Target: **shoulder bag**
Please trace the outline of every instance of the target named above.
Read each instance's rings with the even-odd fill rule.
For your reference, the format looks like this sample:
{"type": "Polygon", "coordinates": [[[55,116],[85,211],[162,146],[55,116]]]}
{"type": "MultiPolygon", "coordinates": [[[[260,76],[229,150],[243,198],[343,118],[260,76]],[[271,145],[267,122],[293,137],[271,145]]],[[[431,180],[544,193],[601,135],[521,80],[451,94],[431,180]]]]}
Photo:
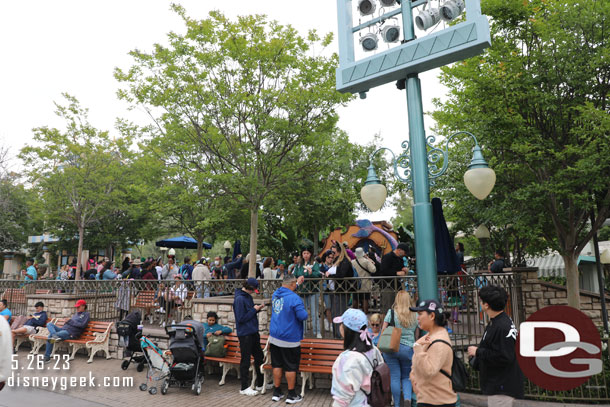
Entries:
{"type": "Polygon", "coordinates": [[[391,309],[391,321],[389,326],[385,328],[381,335],[378,343],[378,347],[381,352],[388,353],[394,353],[398,352],[400,345],[400,340],[402,333],[402,329],[395,327],[394,311],[395,310],[391,309]]]}

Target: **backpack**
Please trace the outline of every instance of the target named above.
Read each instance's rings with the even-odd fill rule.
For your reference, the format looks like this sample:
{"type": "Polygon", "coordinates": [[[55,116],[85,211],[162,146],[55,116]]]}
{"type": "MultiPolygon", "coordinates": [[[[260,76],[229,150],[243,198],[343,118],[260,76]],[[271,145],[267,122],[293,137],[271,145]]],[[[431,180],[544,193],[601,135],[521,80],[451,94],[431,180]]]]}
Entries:
{"type": "Polygon", "coordinates": [[[225,347],[225,339],[224,335],[216,336],[217,335],[212,335],[209,340],[205,352],[205,356],[225,358],[227,350],[225,347]]]}
{"type": "Polygon", "coordinates": [[[379,363],[377,359],[375,359],[373,364],[365,354],[361,352],[361,353],[371,365],[373,369],[370,380],[371,386],[371,390],[368,394],[362,390],[367,397],[367,402],[372,407],[381,407],[390,406],[392,398],[391,387],[391,380],[389,366],[385,363],[379,363]]]}
{"type": "MultiPolygon", "coordinates": [[[[452,348],[453,359],[451,371],[451,375],[448,373],[441,369],[440,372],[451,380],[453,389],[456,392],[465,390],[467,382],[468,382],[469,374],[462,360],[457,356],[452,348]]],[[[437,342],[441,342],[451,347],[451,344],[446,341],[439,339],[432,341],[429,347],[437,342]]]]}

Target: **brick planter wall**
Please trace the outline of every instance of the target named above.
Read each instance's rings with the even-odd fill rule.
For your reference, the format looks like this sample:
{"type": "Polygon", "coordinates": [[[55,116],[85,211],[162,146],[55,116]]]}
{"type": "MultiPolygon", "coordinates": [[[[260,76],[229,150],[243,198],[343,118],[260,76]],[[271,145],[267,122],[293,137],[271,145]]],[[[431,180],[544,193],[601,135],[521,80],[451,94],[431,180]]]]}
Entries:
{"type": "MultiPolygon", "coordinates": [[[[538,268],[513,268],[504,270],[521,274],[522,289],[525,314],[526,318],[541,308],[551,305],[568,305],[567,296],[567,290],[565,286],[555,284],[538,280],[538,268]]],[[[603,325],[601,310],[600,294],[591,292],[580,289],[580,310],[592,319],[595,324],[599,326],[603,325]]],[[[606,294],[606,305],[610,306],[610,296],[606,294]]]]}

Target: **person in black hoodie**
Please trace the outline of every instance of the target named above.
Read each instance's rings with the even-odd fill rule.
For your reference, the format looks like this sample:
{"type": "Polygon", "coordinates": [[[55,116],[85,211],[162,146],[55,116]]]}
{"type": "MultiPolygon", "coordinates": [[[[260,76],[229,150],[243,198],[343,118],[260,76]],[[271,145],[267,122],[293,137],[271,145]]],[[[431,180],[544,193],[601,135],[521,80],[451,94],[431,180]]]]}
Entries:
{"type": "Polygon", "coordinates": [[[517,334],[517,330],[512,320],[504,311],[508,298],[508,294],[502,287],[490,285],[480,289],[479,295],[482,308],[490,318],[479,347],[473,346],[468,347],[468,354],[474,369],[480,371],[480,385],[483,394],[488,395],[488,407],[511,407],[515,398],[523,398],[524,390],[523,375],[518,364],[515,352],[515,346],[517,334]]]}
{"type": "Polygon", "coordinates": [[[260,344],[260,339],[257,313],[264,309],[264,304],[254,305],[252,295],[257,289],[259,285],[258,281],[253,278],[249,278],[243,284],[242,288],[235,291],[233,310],[235,315],[236,331],[239,340],[241,356],[240,366],[241,386],[240,394],[250,396],[256,396],[263,387],[263,376],[260,372],[260,368],[263,362],[264,356],[260,344]],[[252,356],[254,359],[255,372],[258,372],[256,382],[256,389],[249,388],[249,370],[252,356]]]}

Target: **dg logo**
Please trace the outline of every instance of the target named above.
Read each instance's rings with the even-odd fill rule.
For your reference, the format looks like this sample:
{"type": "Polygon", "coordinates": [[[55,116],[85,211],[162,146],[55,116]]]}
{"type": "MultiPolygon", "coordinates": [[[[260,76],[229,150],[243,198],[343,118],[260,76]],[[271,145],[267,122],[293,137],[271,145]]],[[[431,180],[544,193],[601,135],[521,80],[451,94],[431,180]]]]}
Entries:
{"type": "Polygon", "coordinates": [[[574,308],[566,306],[548,306],[536,312],[520,325],[520,331],[516,342],[518,362],[524,374],[535,384],[544,389],[555,391],[561,391],[570,390],[583,384],[592,376],[602,372],[601,343],[599,332],[590,318],[582,312],[574,308]]]}

